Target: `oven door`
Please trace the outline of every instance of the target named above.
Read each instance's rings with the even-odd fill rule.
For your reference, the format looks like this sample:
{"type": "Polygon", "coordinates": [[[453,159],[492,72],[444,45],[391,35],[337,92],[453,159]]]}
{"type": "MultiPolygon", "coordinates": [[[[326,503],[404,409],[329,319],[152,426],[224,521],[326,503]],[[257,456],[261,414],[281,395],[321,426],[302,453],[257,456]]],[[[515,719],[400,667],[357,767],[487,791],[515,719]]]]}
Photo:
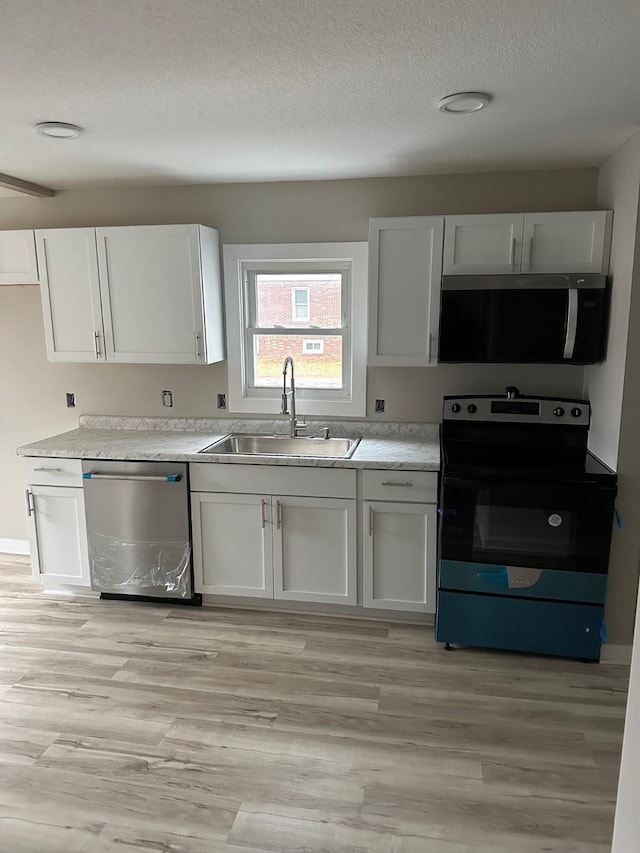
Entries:
{"type": "Polygon", "coordinates": [[[440,515],[440,555],[442,559],[488,564],[499,564],[570,571],[607,573],[616,488],[592,483],[551,483],[499,480],[499,473],[495,479],[474,479],[461,476],[445,476],[443,480],[440,515]]]}

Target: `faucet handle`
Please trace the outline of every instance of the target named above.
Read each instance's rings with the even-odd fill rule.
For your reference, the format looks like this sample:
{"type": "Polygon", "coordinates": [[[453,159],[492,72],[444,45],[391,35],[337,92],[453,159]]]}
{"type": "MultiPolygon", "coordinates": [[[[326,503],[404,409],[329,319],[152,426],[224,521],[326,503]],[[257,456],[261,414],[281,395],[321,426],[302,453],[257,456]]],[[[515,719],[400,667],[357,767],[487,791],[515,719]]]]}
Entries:
{"type": "Polygon", "coordinates": [[[327,426],[323,427],[322,426],[321,432],[322,430],[322,438],[325,439],[329,439],[330,432],[330,428],[327,426]]]}
{"type": "Polygon", "coordinates": [[[306,420],[304,416],[301,422],[298,418],[296,418],[294,427],[296,436],[300,432],[305,432],[307,428],[306,420]]]}

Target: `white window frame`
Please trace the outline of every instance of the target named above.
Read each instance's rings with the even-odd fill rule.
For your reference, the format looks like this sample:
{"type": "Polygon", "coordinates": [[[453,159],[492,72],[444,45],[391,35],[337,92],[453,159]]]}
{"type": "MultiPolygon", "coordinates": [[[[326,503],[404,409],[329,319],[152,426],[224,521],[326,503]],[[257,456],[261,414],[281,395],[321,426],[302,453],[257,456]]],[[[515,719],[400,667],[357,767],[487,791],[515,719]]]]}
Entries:
{"type": "MultiPolygon", "coordinates": [[[[252,269],[285,271],[288,265],[294,273],[305,265],[321,270],[346,269],[348,282],[343,303],[343,325],[340,331],[343,341],[343,389],[317,389],[295,388],[299,414],[362,417],[366,415],[367,281],[368,246],[367,242],[341,243],[258,244],[228,244],[223,247],[228,361],[228,399],[230,412],[275,415],[280,409],[282,388],[262,388],[250,387],[253,354],[248,345],[250,337],[247,332],[251,323],[247,273],[252,269]]],[[[299,333],[311,337],[315,330],[300,329],[299,333]]]]}
{"type": "Polygon", "coordinates": [[[302,350],[303,354],[318,355],[324,355],[324,340],[303,339],[302,344],[302,350]]]}
{"type": "Polygon", "coordinates": [[[292,322],[308,322],[310,319],[310,291],[309,287],[300,287],[296,286],[292,288],[292,322]],[[296,292],[306,292],[306,309],[305,316],[301,317],[298,317],[296,311],[297,307],[296,298],[296,292]]]}

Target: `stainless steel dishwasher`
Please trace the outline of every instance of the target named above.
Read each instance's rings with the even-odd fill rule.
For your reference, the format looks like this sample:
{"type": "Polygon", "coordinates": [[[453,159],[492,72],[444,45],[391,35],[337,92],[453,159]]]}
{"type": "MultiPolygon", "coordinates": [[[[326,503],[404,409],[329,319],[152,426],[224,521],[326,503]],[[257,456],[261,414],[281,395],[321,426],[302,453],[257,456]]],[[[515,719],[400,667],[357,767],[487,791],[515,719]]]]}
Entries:
{"type": "Polygon", "coordinates": [[[182,603],[201,604],[201,595],[194,595],[190,535],[187,465],[174,463],[85,460],[83,464],[83,479],[88,539],[91,587],[105,598],[169,599],[182,603]]]}

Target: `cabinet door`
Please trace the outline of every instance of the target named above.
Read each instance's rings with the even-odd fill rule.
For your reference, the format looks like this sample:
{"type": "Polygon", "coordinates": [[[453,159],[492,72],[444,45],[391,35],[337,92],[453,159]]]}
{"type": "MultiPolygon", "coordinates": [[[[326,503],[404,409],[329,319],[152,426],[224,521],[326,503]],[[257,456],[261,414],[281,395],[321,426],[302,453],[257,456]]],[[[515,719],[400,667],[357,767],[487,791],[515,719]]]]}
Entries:
{"type": "Polygon", "coordinates": [[[191,496],[192,508],[192,530],[194,565],[194,587],[197,592],[214,594],[273,598],[272,539],[270,516],[271,500],[269,496],[194,492],[191,496]]]}
{"type": "Polygon", "coordinates": [[[203,322],[199,236],[198,226],[178,225],[174,226],[143,226],[98,228],[96,232],[108,361],[129,363],[170,363],[174,364],[207,363],[204,354],[205,342],[203,322]]]}
{"type": "Polygon", "coordinates": [[[357,604],[356,507],[356,500],[273,496],[272,500],[274,519],[274,588],[275,598],[343,604],[357,604]]]}
{"type": "Polygon", "coordinates": [[[36,242],[41,281],[41,294],[47,355],[50,361],[68,362],[105,361],[104,335],[95,236],[95,228],[36,230],[36,242]]]}
{"type": "Polygon", "coordinates": [[[90,586],[87,540],[83,489],[74,487],[32,486],[27,491],[29,523],[29,535],[31,547],[33,575],[36,580],[83,586],[90,586]]]}
{"type": "Polygon", "coordinates": [[[611,215],[609,211],[580,211],[563,213],[537,213],[525,214],[523,242],[522,271],[537,273],[601,273],[607,270],[610,239],[610,225],[611,215]]]}
{"type": "Polygon", "coordinates": [[[436,363],[443,234],[443,217],[399,217],[370,220],[369,249],[369,341],[368,364],[381,366],[428,366],[436,363]]]}
{"type": "Polygon", "coordinates": [[[7,284],[33,284],[39,282],[38,269],[33,230],[16,230],[12,231],[0,231],[0,285],[7,284]]]}
{"type": "Polygon", "coordinates": [[[443,275],[495,274],[519,272],[520,268],[523,225],[523,214],[499,214],[497,215],[481,215],[447,216],[445,222],[443,275]]]}
{"type": "Polygon", "coordinates": [[[367,607],[406,611],[435,612],[436,588],[436,505],[430,504],[363,502],[363,605],[367,607]]]}

